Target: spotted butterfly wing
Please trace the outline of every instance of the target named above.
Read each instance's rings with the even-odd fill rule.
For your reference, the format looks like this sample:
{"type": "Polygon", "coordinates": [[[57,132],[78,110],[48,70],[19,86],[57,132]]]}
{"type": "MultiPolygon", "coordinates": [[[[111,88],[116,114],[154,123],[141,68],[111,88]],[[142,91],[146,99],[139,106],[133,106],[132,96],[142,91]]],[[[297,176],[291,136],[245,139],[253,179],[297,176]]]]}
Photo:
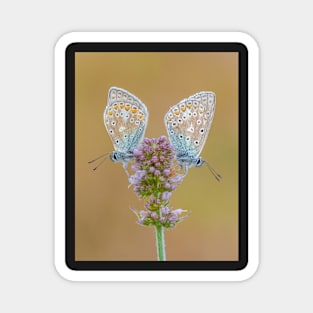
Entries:
{"type": "Polygon", "coordinates": [[[209,91],[202,91],[182,100],[177,104],[171,107],[165,116],[164,120],[170,141],[176,151],[176,158],[187,174],[187,172],[189,167],[200,166],[205,162],[201,159],[200,154],[204,146],[211,127],[214,115],[215,109],[216,98],[214,93],[209,91]]]}
{"type": "Polygon", "coordinates": [[[104,112],[104,125],[113,143],[114,149],[110,156],[111,160],[115,162],[122,162],[125,170],[130,160],[133,158],[133,151],[141,142],[144,136],[148,121],[148,111],[144,103],[138,98],[128,91],[118,87],[110,87],[108,94],[108,102],[104,112]]]}

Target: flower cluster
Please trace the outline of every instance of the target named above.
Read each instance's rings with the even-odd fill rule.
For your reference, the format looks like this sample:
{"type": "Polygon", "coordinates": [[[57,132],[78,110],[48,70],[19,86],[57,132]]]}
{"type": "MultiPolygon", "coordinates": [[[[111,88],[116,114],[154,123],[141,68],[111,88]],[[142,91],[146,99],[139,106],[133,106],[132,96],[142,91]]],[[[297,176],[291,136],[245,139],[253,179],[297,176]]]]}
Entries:
{"type": "Polygon", "coordinates": [[[130,182],[139,198],[145,200],[145,209],[138,212],[134,210],[138,218],[138,223],[147,226],[161,226],[167,228],[173,228],[179,222],[186,218],[185,210],[179,209],[174,210],[168,206],[172,193],[183,180],[183,176],[176,171],[175,156],[175,152],[165,136],[158,138],[145,138],[140,146],[133,152],[135,163],[132,168],[135,172],[129,179],[130,182]]]}

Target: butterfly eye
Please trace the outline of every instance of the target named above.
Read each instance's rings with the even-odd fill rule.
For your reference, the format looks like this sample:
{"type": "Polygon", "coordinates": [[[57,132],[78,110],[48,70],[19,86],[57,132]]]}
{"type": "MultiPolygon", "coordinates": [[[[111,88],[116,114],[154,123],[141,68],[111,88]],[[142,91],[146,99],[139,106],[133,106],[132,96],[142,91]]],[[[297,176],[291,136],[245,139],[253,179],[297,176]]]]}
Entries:
{"type": "Polygon", "coordinates": [[[177,123],[176,122],[172,122],[172,127],[176,127],[177,125],[177,123]]]}
{"type": "Polygon", "coordinates": [[[190,141],[190,137],[188,135],[186,138],[186,141],[190,141]]]}
{"type": "Polygon", "coordinates": [[[116,121],[112,121],[111,124],[113,126],[117,125],[116,124],[116,121]]]}
{"type": "Polygon", "coordinates": [[[197,117],[197,112],[195,110],[193,113],[193,117],[197,117]]]}
{"type": "Polygon", "coordinates": [[[119,117],[119,113],[116,113],[115,116],[118,117],[119,117]]]}
{"type": "Polygon", "coordinates": [[[134,122],[134,118],[132,116],[130,119],[130,123],[133,123],[134,122]]]}
{"type": "Polygon", "coordinates": [[[127,134],[124,134],[124,137],[125,139],[129,137],[128,136],[127,134]]]}
{"type": "Polygon", "coordinates": [[[141,124],[140,123],[139,120],[136,120],[135,123],[137,125],[141,124]]]}
{"type": "Polygon", "coordinates": [[[119,144],[119,139],[116,139],[115,142],[117,144],[119,144]]]}
{"type": "Polygon", "coordinates": [[[120,114],[121,117],[124,115],[122,111],[120,114]]]}
{"type": "Polygon", "coordinates": [[[197,125],[200,125],[201,124],[201,120],[199,118],[197,121],[197,125]]]}
{"type": "Polygon", "coordinates": [[[199,145],[199,141],[197,140],[194,141],[194,142],[197,147],[199,145]]]}
{"type": "Polygon", "coordinates": [[[204,128],[201,128],[200,131],[201,134],[205,133],[204,132],[204,128]]]}
{"type": "Polygon", "coordinates": [[[113,134],[114,133],[112,129],[110,129],[109,132],[111,134],[113,134]]]}
{"type": "Polygon", "coordinates": [[[180,125],[182,123],[182,119],[180,118],[177,120],[180,125]]]}

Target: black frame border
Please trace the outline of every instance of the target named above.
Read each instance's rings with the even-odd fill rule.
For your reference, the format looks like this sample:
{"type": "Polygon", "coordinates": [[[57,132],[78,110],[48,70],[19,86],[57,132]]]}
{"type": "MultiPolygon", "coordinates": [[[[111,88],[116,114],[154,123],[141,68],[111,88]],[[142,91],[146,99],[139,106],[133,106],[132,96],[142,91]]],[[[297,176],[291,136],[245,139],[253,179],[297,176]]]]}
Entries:
{"type": "Polygon", "coordinates": [[[236,42],[181,42],[177,43],[133,42],[105,42],[77,42],[69,45],[65,51],[65,125],[66,132],[65,137],[65,178],[66,182],[65,187],[65,263],[72,270],[135,270],[142,271],[153,270],[174,271],[189,270],[196,271],[200,270],[219,271],[229,270],[236,271],[244,269],[248,263],[248,49],[244,44],[236,42]],[[75,254],[75,56],[75,52],[238,52],[239,56],[239,124],[239,214],[238,222],[239,230],[239,261],[167,261],[163,262],[157,261],[75,261],[75,254]]]}

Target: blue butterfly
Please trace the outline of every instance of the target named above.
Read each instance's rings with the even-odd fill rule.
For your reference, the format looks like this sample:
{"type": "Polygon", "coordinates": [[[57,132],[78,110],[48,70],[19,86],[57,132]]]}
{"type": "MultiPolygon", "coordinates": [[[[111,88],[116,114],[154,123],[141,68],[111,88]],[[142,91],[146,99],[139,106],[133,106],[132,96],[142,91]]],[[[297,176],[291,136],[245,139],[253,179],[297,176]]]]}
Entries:
{"type": "Polygon", "coordinates": [[[201,91],[181,101],[177,104],[172,106],[166,114],[164,118],[165,125],[168,133],[169,139],[176,152],[176,158],[178,162],[183,169],[186,175],[190,167],[200,167],[205,163],[218,181],[221,177],[207,162],[200,157],[200,154],[204,146],[211,127],[215,111],[216,97],[214,93],[209,91],[201,91]]]}
{"type": "MultiPolygon", "coordinates": [[[[128,163],[133,159],[133,151],[141,142],[144,136],[148,122],[148,116],[149,116],[147,108],[142,101],[128,91],[118,87],[110,87],[108,94],[108,102],[104,112],[104,125],[112,141],[115,150],[110,155],[110,159],[114,162],[121,162],[126,173],[129,177],[127,170],[128,163]]],[[[91,163],[108,154],[105,154],[89,162],[91,163]]],[[[94,169],[95,171],[102,162],[94,169]]]]}

